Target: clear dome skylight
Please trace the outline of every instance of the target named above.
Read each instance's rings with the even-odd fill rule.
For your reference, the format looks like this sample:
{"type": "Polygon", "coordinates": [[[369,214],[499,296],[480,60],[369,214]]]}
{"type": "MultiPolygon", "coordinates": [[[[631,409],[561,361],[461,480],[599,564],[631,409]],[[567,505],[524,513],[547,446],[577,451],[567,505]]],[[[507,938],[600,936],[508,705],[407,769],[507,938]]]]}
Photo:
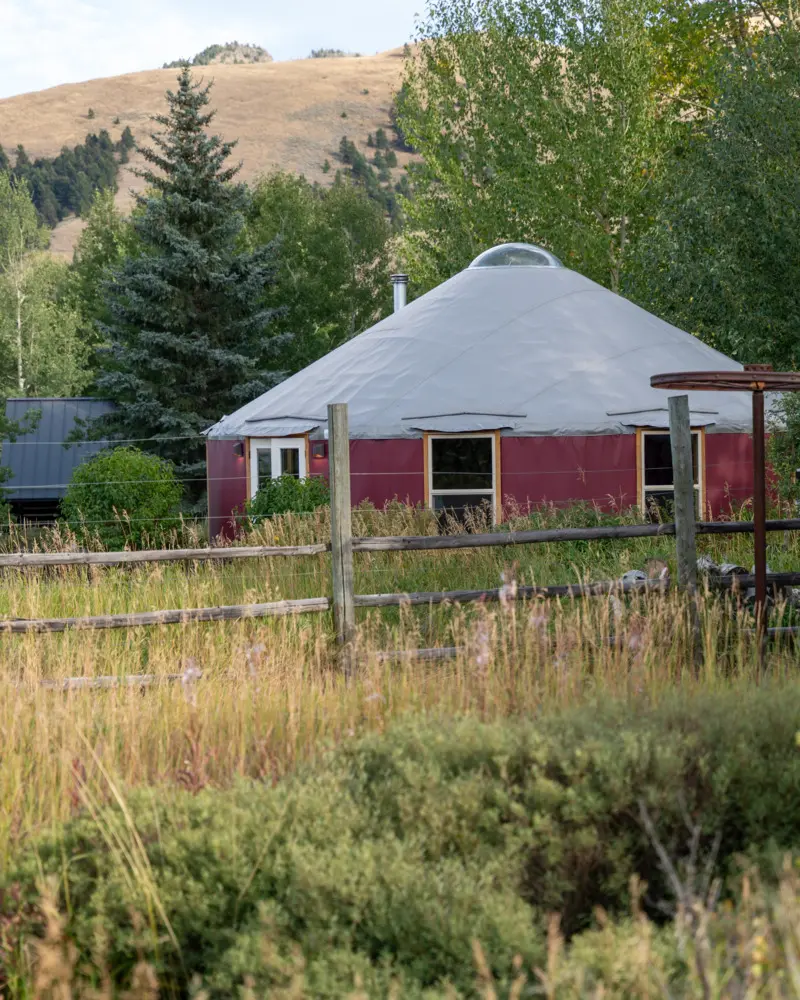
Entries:
{"type": "Polygon", "coordinates": [[[531,244],[515,243],[509,243],[494,247],[480,254],[468,267],[473,268],[522,266],[525,267],[563,267],[562,263],[551,253],[543,248],[531,244]]]}

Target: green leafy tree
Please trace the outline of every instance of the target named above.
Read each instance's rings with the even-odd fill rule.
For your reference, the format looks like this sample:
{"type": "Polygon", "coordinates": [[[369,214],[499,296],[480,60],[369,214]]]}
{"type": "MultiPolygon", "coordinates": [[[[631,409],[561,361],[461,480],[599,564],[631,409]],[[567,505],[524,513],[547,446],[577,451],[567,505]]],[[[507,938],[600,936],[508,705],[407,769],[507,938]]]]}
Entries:
{"type": "Polygon", "coordinates": [[[110,322],[111,314],[107,305],[105,287],[115,270],[122,266],[125,259],[136,252],[137,240],[132,222],[124,218],[116,207],[113,190],[106,189],[96,192],[87,219],[87,224],[78,240],[70,268],[72,292],[76,307],[82,315],[85,342],[93,348],[102,342],[101,325],[110,322]]]}
{"type": "Polygon", "coordinates": [[[71,294],[68,264],[45,253],[29,254],[14,281],[0,280],[0,342],[4,361],[0,366],[3,387],[6,391],[31,396],[69,396],[83,392],[91,379],[90,360],[91,349],[84,337],[82,316],[71,294]]]}
{"type": "Polygon", "coordinates": [[[172,463],[131,447],[119,447],[104,451],[76,468],[61,504],[62,515],[70,528],[83,539],[98,538],[106,547],[117,548],[155,544],[179,526],[179,508],[182,492],[172,463]]]}
{"type": "MultiPolygon", "coordinates": [[[[394,134],[393,143],[398,150],[405,152],[414,152],[413,148],[408,141],[401,120],[405,112],[405,102],[408,92],[408,85],[404,82],[394,97],[390,109],[390,115],[391,127],[394,134]]],[[[410,49],[406,49],[406,59],[410,53],[410,49]]]]}
{"type": "Polygon", "coordinates": [[[26,315],[31,290],[29,286],[30,264],[34,255],[49,244],[48,232],[41,226],[26,183],[15,179],[10,174],[0,172],[0,280],[4,305],[2,312],[10,355],[14,360],[14,379],[17,391],[24,396],[27,390],[25,357],[26,351],[27,319],[26,315]]]}
{"type": "Polygon", "coordinates": [[[234,182],[239,167],[226,165],[234,145],[208,133],[215,112],[208,110],[210,85],[200,86],[186,66],[179,75],[177,91],[167,91],[168,113],[154,119],[164,130],[152,136],[154,147],[140,150],[149,165],[141,174],[150,189],[139,197],[133,223],[138,253],[126,258],[105,288],[105,303],[111,318],[102,330],[111,345],[97,382],[98,392],[117,403],[117,410],[97,423],[96,430],[129,438],[152,438],[151,448],[177,464],[191,500],[200,498],[204,480],[204,450],[201,432],[217,419],[280,381],[284,372],[275,368],[275,339],[267,334],[273,311],[264,302],[275,265],[275,251],[269,244],[245,252],[240,244],[250,197],[245,186],[234,182]]]}
{"type": "Polygon", "coordinates": [[[788,28],[764,38],[747,52],[730,54],[720,72],[720,95],[712,115],[698,125],[661,187],[662,205],[658,221],[634,253],[626,291],[645,306],[743,362],[761,362],[795,370],[800,364],[800,179],[800,106],[796,97],[800,83],[800,32],[788,28]]]}
{"type": "Polygon", "coordinates": [[[688,0],[658,0],[652,7],[649,20],[657,53],[657,80],[661,97],[680,105],[696,118],[703,117],[712,110],[711,106],[719,96],[721,81],[718,70],[720,55],[735,51],[743,55],[762,36],[784,21],[792,6],[793,0],[688,0]]]}
{"type": "Polygon", "coordinates": [[[390,227],[380,206],[357,186],[341,179],[329,189],[314,188],[303,178],[281,172],[261,179],[255,188],[247,232],[249,245],[257,246],[280,241],[280,264],[274,284],[268,290],[268,301],[283,312],[275,320],[276,329],[294,335],[286,345],[286,366],[294,372],[358,333],[386,314],[390,305],[390,227]]]}
{"type": "Polygon", "coordinates": [[[529,240],[551,247],[567,264],[615,290],[619,288],[631,244],[649,223],[655,208],[653,182],[675,140],[675,114],[656,96],[660,86],[658,54],[650,33],[648,0],[437,0],[420,30],[421,44],[407,59],[401,122],[404,134],[425,160],[413,171],[415,198],[407,204],[407,231],[402,247],[412,273],[427,288],[465,266],[480,250],[504,240],[529,240]]]}
{"type": "MultiPolygon", "coordinates": [[[[743,362],[768,363],[781,370],[800,368],[800,207],[800,108],[796,97],[800,86],[800,33],[790,20],[774,32],[763,33],[748,49],[732,49],[718,70],[718,96],[711,115],[700,123],[663,185],[663,205],[658,222],[636,248],[625,287],[627,294],[651,310],[743,362]]],[[[800,402],[792,394],[779,402],[774,414],[770,448],[779,496],[784,500],[800,499],[796,471],[800,466],[800,402]]]]}

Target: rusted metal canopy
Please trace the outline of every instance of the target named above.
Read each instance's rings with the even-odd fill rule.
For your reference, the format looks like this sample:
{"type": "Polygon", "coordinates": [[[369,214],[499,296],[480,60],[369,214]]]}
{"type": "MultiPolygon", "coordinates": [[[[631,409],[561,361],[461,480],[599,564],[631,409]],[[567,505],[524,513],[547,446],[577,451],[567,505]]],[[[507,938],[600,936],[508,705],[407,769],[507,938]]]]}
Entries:
{"type": "Polygon", "coordinates": [[[653,388],[707,391],[764,391],[769,392],[800,391],[800,373],[774,372],[767,366],[748,365],[743,371],[703,371],[659,374],[651,377],[650,383],[653,388]]]}
{"type": "Polygon", "coordinates": [[[699,371],[661,374],[652,376],[650,381],[652,388],[707,391],[748,391],[752,392],[754,493],[753,504],[755,581],[757,629],[762,638],[766,635],[767,594],[766,529],[766,465],[764,392],[800,392],[800,372],[774,372],[770,365],[753,364],[744,366],[743,371],[699,371]]]}

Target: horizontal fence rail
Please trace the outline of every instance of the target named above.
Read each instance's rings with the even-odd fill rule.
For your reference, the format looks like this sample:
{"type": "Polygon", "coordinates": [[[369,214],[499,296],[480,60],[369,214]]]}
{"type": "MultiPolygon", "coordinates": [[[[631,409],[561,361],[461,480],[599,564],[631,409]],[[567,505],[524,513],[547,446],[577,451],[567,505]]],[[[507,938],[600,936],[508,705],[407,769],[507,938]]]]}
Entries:
{"type": "MultiPolygon", "coordinates": [[[[449,535],[417,536],[353,537],[353,552],[410,551],[459,549],[573,541],[590,541],[675,536],[674,523],[532,530],[449,535]]],[[[212,548],[147,550],[114,552],[0,553],[0,569],[11,569],[78,566],[114,566],[163,562],[219,562],[255,558],[320,556],[330,551],[330,542],[289,546],[221,546],[212,548]]],[[[753,522],[699,522],[696,526],[697,535],[711,535],[753,533],[753,522]]],[[[771,532],[800,530],[800,518],[767,521],[767,530],[771,532]]]]}
{"type": "Polygon", "coordinates": [[[374,608],[407,605],[428,605],[446,603],[472,603],[480,601],[497,601],[504,597],[509,600],[522,600],[536,598],[550,599],[563,597],[576,598],[602,596],[614,593],[627,593],[668,589],[668,582],[660,580],[643,580],[627,581],[614,580],[591,583],[549,586],[518,586],[512,590],[501,588],[494,588],[479,590],[458,590],[452,591],[362,595],[355,595],[355,607],[374,608]]]}
{"type": "MultiPolygon", "coordinates": [[[[644,538],[675,535],[675,523],[628,525],[499,532],[449,535],[353,538],[353,552],[443,550],[559,542],[644,538]]],[[[696,534],[711,535],[753,533],[753,522],[699,522],[696,526],[696,534]]],[[[800,518],[767,521],[767,531],[800,530],[800,518]]]]}
{"type": "MultiPolygon", "coordinates": [[[[258,604],[65,618],[0,620],[0,633],[59,632],[70,630],[107,629],[239,620],[326,612],[332,608],[332,601],[326,596],[258,604]]],[[[429,605],[448,603],[473,603],[484,601],[569,598],[574,599],[643,592],[668,592],[670,585],[668,578],[626,581],[616,580],[548,586],[518,586],[512,589],[507,588],[359,595],[354,595],[355,608],[374,608],[429,605]]],[[[746,589],[755,585],[755,577],[749,573],[722,577],[710,577],[710,585],[719,589],[746,589]]],[[[768,574],[768,583],[777,588],[800,585],[800,572],[768,574]]]]}
{"type": "Polygon", "coordinates": [[[65,566],[111,566],[163,562],[205,561],[214,562],[251,558],[312,556],[327,553],[330,549],[330,544],[315,544],[291,546],[238,546],[190,549],[169,549],[113,552],[19,553],[0,554],[0,568],[33,568],[65,566]]]}
{"type": "Polygon", "coordinates": [[[64,618],[0,620],[0,633],[61,632],[68,630],[128,628],[148,626],[204,622],[235,621],[252,618],[276,617],[316,612],[327,612],[331,607],[331,600],[326,597],[311,598],[246,605],[238,605],[191,609],[182,609],[147,612],[64,618]]]}
{"type": "MultiPolygon", "coordinates": [[[[142,689],[164,684],[187,682],[186,674],[148,674],[146,675],[89,676],[62,678],[47,678],[39,681],[39,685],[42,689],[59,691],[111,689],[120,688],[135,688],[142,689]]],[[[201,672],[193,680],[202,678],[201,672]]]]}

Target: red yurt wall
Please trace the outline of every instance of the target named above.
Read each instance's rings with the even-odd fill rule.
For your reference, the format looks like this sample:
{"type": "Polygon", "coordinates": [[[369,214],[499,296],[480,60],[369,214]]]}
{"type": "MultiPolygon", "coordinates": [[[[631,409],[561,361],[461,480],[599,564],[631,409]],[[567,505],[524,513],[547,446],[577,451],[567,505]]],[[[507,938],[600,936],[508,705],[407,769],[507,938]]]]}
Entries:
{"type": "Polygon", "coordinates": [[[213,539],[222,533],[230,538],[235,532],[231,516],[242,511],[247,498],[246,460],[244,456],[243,442],[228,440],[206,440],[209,529],[209,537],[213,539]]]}
{"type": "Polygon", "coordinates": [[[628,507],[637,504],[636,435],[599,435],[592,436],[525,438],[501,438],[501,486],[504,504],[511,498],[521,505],[551,503],[561,506],[572,501],[584,501],[606,506],[628,507]]]}
{"type": "MultiPolygon", "coordinates": [[[[511,498],[520,505],[551,503],[561,506],[578,500],[606,506],[628,507],[638,503],[636,434],[562,437],[523,438],[501,437],[500,461],[501,491],[505,503],[511,498]]],[[[353,505],[369,500],[379,507],[395,498],[413,504],[425,503],[424,447],[422,439],[390,439],[351,441],[351,484],[353,505]]],[[[705,439],[705,472],[706,502],[713,516],[723,515],[747,500],[752,494],[752,446],[749,434],[706,434],[705,439]]],[[[242,511],[247,495],[246,467],[244,442],[211,440],[207,441],[210,536],[232,533],[231,516],[242,511]]],[[[328,476],[328,458],[310,458],[309,474],[328,476]]]]}
{"type": "Polygon", "coordinates": [[[747,434],[707,434],[706,439],[706,452],[705,459],[707,484],[706,501],[714,517],[730,514],[752,498],[753,492],[752,438],[747,434]]]}
{"type": "MultiPolygon", "coordinates": [[[[351,496],[354,507],[365,501],[370,501],[379,507],[396,497],[402,501],[415,505],[424,503],[425,496],[424,487],[423,443],[421,439],[388,439],[384,440],[354,440],[350,445],[351,477],[351,496]]],[[[310,465],[310,475],[328,475],[328,460],[311,458],[310,465]]]]}

